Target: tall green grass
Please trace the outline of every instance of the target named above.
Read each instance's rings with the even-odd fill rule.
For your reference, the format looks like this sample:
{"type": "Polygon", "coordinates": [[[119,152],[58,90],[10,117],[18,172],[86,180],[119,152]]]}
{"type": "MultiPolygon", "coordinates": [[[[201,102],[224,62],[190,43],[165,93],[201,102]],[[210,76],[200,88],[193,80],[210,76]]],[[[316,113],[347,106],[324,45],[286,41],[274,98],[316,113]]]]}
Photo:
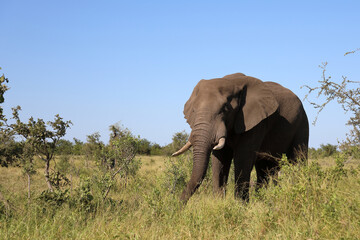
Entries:
{"type": "MultiPolygon", "coordinates": [[[[141,157],[142,167],[136,177],[128,180],[126,187],[122,182],[118,182],[111,191],[108,201],[103,202],[96,198],[96,187],[91,185],[90,192],[94,197],[90,209],[82,208],[75,202],[76,191],[84,181],[85,176],[90,181],[95,173],[92,167],[79,171],[83,168],[82,159],[75,159],[74,174],[75,186],[69,201],[59,206],[47,205],[37,198],[42,190],[47,188],[42,182],[41,170],[33,178],[33,198],[28,203],[26,189],[26,179],[17,168],[0,169],[0,189],[12,206],[11,216],[0,214],[0,239],[235,239],[360,239],[360,169],[356,163],[349,168],[341,155],[334,159],[326,159],[333,164],[320,165],[321,161],[312,161],[307,165],[290,165],[285,162],[278,179],[258,192],[252,189],[249,203],[244,203],[233,198],[233,182],[229,182],[226,198],[214,197],[212,193],[211,178],[207,177],[197,192],[185,206],[177,200],[190,172],[190,159],[165,159],[158,157],[141,157]]],[[[0,202],[0,212],[3,207],[0,202]]]]}

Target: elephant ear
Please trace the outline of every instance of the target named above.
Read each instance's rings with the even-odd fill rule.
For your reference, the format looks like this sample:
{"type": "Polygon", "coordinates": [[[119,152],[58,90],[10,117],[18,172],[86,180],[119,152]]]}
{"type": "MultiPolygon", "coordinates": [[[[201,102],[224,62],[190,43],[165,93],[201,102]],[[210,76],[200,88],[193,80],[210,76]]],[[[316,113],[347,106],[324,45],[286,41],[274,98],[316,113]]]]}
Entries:
{"type": "Polygon", "coordinates": [[[195,119],[195,114],[194,107],[195,101],[199,91],[199,85],[201,81],[195,86],[195,87],[190,97],[184,106],[184,112],[183,110],[184,116],[191,128],[193,127],[195,119]]]}
{"type": "Polygon", "coordinates": [[[186,104],[184,106],[184,111],[183,111],[185,119],[187,120],[187,122],[190,126],[192,129],[195,119],[195,113],[193,109],[193,104],[191,98],[186,102],[186,104]]]}
{"type": "Polygon", "coordinates": [[[278,109],[279,105],[272,92],[268,89],[261,83],[251,86],[243,88],[239,101],[241,101],[242,110],[239,111],[236,117],[235,125],[235,129],[236,133],[242,133],[250,130],[258,124],[263,120],[271,115],[278,109]]]}

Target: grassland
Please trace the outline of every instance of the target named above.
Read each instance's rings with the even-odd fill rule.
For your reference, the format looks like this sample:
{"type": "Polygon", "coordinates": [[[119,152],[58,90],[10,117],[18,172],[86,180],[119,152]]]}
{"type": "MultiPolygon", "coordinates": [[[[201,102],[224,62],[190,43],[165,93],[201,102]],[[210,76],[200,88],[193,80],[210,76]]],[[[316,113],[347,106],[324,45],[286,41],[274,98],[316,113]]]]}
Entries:
{"type": "Polygon", "coordinates": [[[178,202],[178,197],[190,171],[189,155],[179,159],[172,159],[154,156],[141,156],[141,168],[135,176],[125,182],[119,180],[111,190],[108,201],[102,203],[97,197],[96,186],[91,185],[90,194],[95,198],[88,202],[88,209],[74,203],[82,183],[80,176],[87,176],[88,184],[96,173],[94,164],[85,163],[83,157],[75,157],[70,160],[73,185],[68,201],[60,205],[50,205],[39,199],[39,194],[47,188],[43,178],[41,162],[37,162],[37,173],[32,178],[32,196],[29,202],[27,198],[27,179],[20,168],[0,168],[0,190],[11,206],[11,212],[7,213],[4,205],[0,202],[0,239],[235,239],[360,239],[360,169],[358,160],[336,161],[332,158],[313,160],[306,166],[297,166],[285,165],[282,170],[277,185],[271,184],[266,188],[257,193],[252,189],[250,202],[246,204],[233,198],[233,179],[229,181],[228,192],[225,198],[213,197],[211,187],[211,179],[207,177],[198,191],[185,206],[178,202]]]}

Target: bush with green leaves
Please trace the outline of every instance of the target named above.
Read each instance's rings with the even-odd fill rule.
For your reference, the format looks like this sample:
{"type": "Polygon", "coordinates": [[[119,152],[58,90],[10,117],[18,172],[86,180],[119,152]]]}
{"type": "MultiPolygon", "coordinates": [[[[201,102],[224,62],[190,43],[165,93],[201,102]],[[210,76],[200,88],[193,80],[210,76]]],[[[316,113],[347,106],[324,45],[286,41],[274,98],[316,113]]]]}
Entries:
{"type": "Polygon", "coordinates": [[[49,181],[51,184],[53,188],[52,190],[48,189],[42,192],[38,198],[40,200],[45,203],[49,206],[61,206],[61,205],[69,200],[69,190],[68,186],[70,185],[70,181],[65,174],[62,173],[56,170],[53,170],[49,175],[49,181]]]}
{"type": "Polygon", "coordinates": [[[176,193],[183,189],[186,185],[187,181],[190,177],[192,169],[192,162],[189,156],[190,155],[185,154],[175,158],[170,157],[166,159],[163,181],[163,187],[169,191],[171,193],[176,193]]]}
{"type": "Polygon", "coordinates": [[[9,129],[3,128],[0,132],[0,166],[3,167],[7,167],[11,165],[15,165],[19,164],[19,160],[23,151],[22,143],[20,142],[15,141],[15,139],[14,132],[9,129]]]}
{"type": "Polygon", "coordinates": [[[70,163],[70,156],[68,155],[61,155],[56,163],[56,170],[62,173],[67,173],[72,172],[71,167],[72,167],[70,163]]]}
{"type": "MultiPolygon", "coordinates": [[[[4,94],[10,88],[6,85],[9,81],[8,80],[3,73],[0,77],[0,166],[5,167],[15,163],[18,159],[18,155],[21,154],[22,149],[20,145],[14,139],[14,133],[6,124],[7,119],[3,113],[3,109],[1,104],[5,101],[4,94]]],[[[1,66],[0,69],[1,71],[1,66]]]]}
{"type": "Polygon", "coordinates": [[[44,161],[45,165],[45,180],[47,184],[49,191],[52,192],[53,188],[52,184],[50,180],[50,162],[53,158],[55,154],[57,148],[57,144],[66,133],[67,129],[71,126],[71,121],[65,121],[57,114],[55,117],[54,121],[48,121],[47,123],[42,119],[38,119],[36,120],[32,117],[30,117],[27,123],[21,121],[19,116],[20,106],[15,107],[17,108],[13,108],[13,118],[16,122],[12,124],[6,124],[19,136],[23,137],[26,145],[30,148],[32,153],[37,156],[44,161]]]}
{"type": "Polygon", "coordinates": [[[74,155],[82,155],[83,153],[83,149],[84,143],[80,140],[76,138],[73,138],[74,143],[73,145],[73,149],[72,151],[74,155]]]}
{"type": "MultiPolygon", "coordinates": [[[[100,153],[104,146],[104,143],[100,140],[101,136],[98,132],[92,134],[87,136],[87,142],[84,144],[82,144],[82,154],[84,154],[86,158],[86,160],[93,160],[98,161],[100,160],[101,164],[103,164],[101,159],[99,159],[99,157],[100,153]]],[[[80,144],[79,140],[77,143],[80,144]]]]}
{"type": "Polygon", "coordinates": [[[43,206],[43,210],[45,211],[49,208],[47,207],[56,207],[60,206],[66,202],[67,202],[69,198],[69,194],[68,189],[64,190],[64,191],[55,189],[57,190],[55,190],[52,191],[48,190],[43,191],[38,198],[39,201],[40,199],[40,203],[42,206],[43,206]],[[43,205],[41,204],[45,204],[46,205],[43,205]]]}
{"type": "Polygon", "coordinates": [[[188,140],[189,136],[189,134],[184,131],[180,132],[176,132],[173,136],[172,139],[172,143],[169,144],[163,148],[163,155],[172,156],[170,155],[177,151],[182,147],[185,145],[188,140]]]}
{"type": "MultiPolygon", "coordinates": [[[[5,84],[8,83],[8,79],[6,78],[4,74],[3,73],[0,77],[0,104],[4,102],[5,101],[4,97],[4,93],[9,89],[7,85],[5,84]]],[[[0,106],[0,120],[4,119],[6,117],[3,114],[3,109],[1,105],[0,106]]],[[[0,123],[0,126],[2,126],[2,123],[0,123]]],[[[1,71],[1,66],[0,69],[1,71]]]]}
{"type": "Polygon", "coordinates": [[[319,158],[329,157],[333,156],[338,153],[337,147],[336,145],[328,144],[322,144],[321,143],[320,148],[317,149],[313,148],[309,148],[309,157],[314,159],[319,158]]]}
{"type": "Polygon", "coordinates": [[[58,155],[69,155],[73,154],[73,143],[71,141],[63,139],[60,139],[56,144],[56,149],[55,153],[58,155]]]}
{"type": "Polygon", "coordinates": [[[133,136],[129,130],[118,125],[110,126],[111,133],[110,137],[110,141],[108,145],[103,145],[99,152],[95,157],[99,171],[100,176],[97,179],[97,183],[101,190],[104,201],[106,199],[110,191],[116,180],[117,175],[124,182],[126,187],[128,177],[135,176],[140,167],[141,161],[135,158],[139,142],[139,138],[133,136]]]}
{"type": "Polygon", "coordinates": [[[78,208],[87,212],[92,211],[94,208],[94,202],[93,204],[94,197],[91,191],[93,185],[90,177],[85,176],[81,176],[79,186],[75,189],[75,193],[72,197],[71,205],[75,207],[76,208],[78,208]]]}
{"type": "Polygon", "coordinates": [[[151,145],[150,154],[150,155],[154,156],[155,155],[160,155],[164,154],[162,152],[162,148],[159,144],[155,143],[151,145]]]}
{"type": "MultiPolygon", "coordinates": [[[[328,168],[322,168],[317,161],[312,161],[308,164],[291,164],[287,161],[286,157],[282,159],[282,167],[279,176],[275,181],[277,184],[270,183],[268,187],[260,189],[256,196],[262,202],[272,208],[279,206],[289,206],[285,209],[281,209],[285,212],[273,212],[274,221],[278,218],[284,218],[284,216],[304,216],[322,220],[331,223],[338,221],[342,214],[343,204],[341,199],[337,196],[339,185],[347,181],[343,181],[348,175],[349,170],[345,169],[344,162],[347,158],[345,154],[337,154],[335,157],[336,166],[328,168]]],[[[359,171],[354,170],[352,174],[359,175],[359,171]]]]}

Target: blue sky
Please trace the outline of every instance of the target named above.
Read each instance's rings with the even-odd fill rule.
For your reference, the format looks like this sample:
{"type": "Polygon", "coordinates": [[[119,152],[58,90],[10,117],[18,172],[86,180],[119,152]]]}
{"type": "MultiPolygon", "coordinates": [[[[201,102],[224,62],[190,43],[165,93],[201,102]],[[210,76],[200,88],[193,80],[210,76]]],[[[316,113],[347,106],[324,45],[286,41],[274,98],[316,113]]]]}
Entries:
{"type": "MultiPolygon", "coordinates": [[[[162,145],[170,143],[173,133],[184,130],[191,132],[182,114],[184,105],[198,81],[240,72],[268,81],[277,82],[290,89],[302,99],[307,92],[299,87],[306,84],[313,86],[321,79],[322,70],[318,67],[324,60],[328,62],[328,72],[335,80],[344,75],[353,80],[359,80],[359,53],[345,56],[344,53],[360,47],[360,1],[160,1],[1,1],[0,34],[0,65],[4,74],[9,78],[11,89],[6,93],[5,112],[10,114],[10,108],[19,104],[23,109],[21,115],[24,120],[30,116],[50,121],[57,112],[66,120],[71,120],[74,124],[65,137],[70,140],[75,137],[86,141],[86,136],[98,131],[105,142],[109,136],[108,126],[119,122],[137,135],[162,145]]],[[[336,144],[338,139],[343,139],[347,130],[345,123],[348,118],[338,105],[333,103],[320,114],[317,124],[310,129],[310,146],[318,147],[322,143],[336,144]]],[[[310,121],[314,120],[317,112],[306,101],[304,105],[310,121]]]]}

